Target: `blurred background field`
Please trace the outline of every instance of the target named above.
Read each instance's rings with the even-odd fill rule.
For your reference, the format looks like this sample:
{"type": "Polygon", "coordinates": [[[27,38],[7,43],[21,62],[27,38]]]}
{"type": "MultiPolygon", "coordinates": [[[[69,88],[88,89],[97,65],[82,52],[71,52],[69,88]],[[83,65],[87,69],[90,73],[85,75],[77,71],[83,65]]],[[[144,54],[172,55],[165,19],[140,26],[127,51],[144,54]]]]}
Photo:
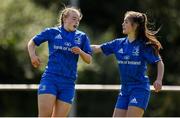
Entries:
{"type": "MultiPolygon", "coordinates": [[[[27,42],[35,35],[47,27],[56,26],[59,12],[64,6],[73,5],[77,6],[81,9],[83,16],[79,29],[87,33],[91,41],[91,44],[100,44],[118,37],[123,37],[121,26],[125,12],[129,10],[133,10],[146,13],[150,21],[149,26],[155,30],[161,27],[161,31],[156,35],[163,46],[163,50],[160,52],[165,64],[165,68],[164,85],[180,85],[180,62],[179,64],[180,56],[180,17],[179,13],[180,1],[178,0],[119,0],[44,0],[1,0],[0,9],[0,84],[38,84],[46,64],[48,55],[47,44],[43,44],[38,49],[38,54],[43,62],[42,67],[38,69],[34,69],[31,65],[27,50],[27,42]]],[[[96,55],[93,55],[93,64],[87,65],[80,61],[78,70],[79,76],[76,82],[78,84],[102,84],[106,85],[111,84],[115,85],[120,84],[117,62],[113,56],[107,57],[100,54],[96,55]]],[[[118,91],[77,91],[73,111],[72,116],[112,116],[113,109],[115,104],[118,93],[118,91]]],[[[0,90],[0,116],[23,116],[28,117],[37,116],[37,104],[36,91],[6,91],[0,90]]],[[[163,117],[168,116],[180,116],[179,108],[180,106],[180,92],[168,92],[164,91],[157,94],[157,93],[152,92],[150,102],[146,112],[145,112],[144,116],[159,116],[163,117]]],[[[156,70],[155,65],[149,67],[149,74],[151,78],[151,83],[155,80],[156,70]]]]}

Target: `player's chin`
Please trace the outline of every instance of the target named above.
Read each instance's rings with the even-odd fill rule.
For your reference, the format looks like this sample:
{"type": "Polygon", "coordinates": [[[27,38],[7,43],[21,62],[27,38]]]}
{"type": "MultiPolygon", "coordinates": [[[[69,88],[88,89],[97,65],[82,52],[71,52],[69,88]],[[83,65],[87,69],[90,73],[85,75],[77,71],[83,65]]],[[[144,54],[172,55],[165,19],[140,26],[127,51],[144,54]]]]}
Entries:
{"type": "Polygon", "coordinates": [[[77,29],[73,27],[71,30],[72,32],[76,30],[77,29]]]}
{"type": "Polygon", "coordinates": [[[127,34],[127,33],[124,29],[122,32],[123,34],[127,34]]]}
{"type": "Polygon", "coordinates": [[[78,25],[73,25],[73,28],[76,29],[78,28],[78,25]]]}

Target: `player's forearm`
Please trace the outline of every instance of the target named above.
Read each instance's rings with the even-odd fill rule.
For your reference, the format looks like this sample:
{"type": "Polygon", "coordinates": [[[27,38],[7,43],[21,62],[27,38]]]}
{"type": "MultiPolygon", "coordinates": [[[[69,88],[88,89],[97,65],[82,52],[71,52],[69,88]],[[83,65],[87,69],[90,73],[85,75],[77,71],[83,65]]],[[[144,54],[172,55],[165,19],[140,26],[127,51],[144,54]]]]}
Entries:
{"type": "Polygon", "coordinates": [[[98,53],[102,52],[100,45],[91,45],[91,50],[92,48],[93,53],[98,53]]]}
{"type": "Polygon", "coordinates": [[[84,62],[87,62],[85,63],[90,64],[92,59],[91,55],[88,54],[83,51],[80,53],[80,56],[84,62]]]}
{"type": "Polygon", "coordinates": [[[32,57],[36,55],[35,53],[35,49],[36,45],[34,43],[32,39],[28,42],[28,48],[29,56],[32,57]]]}
{"type": "Polygon", "coordinates": [[[158,69],[157,76],[157,80],[161,80],[162,81],[164,73],[164,65],[163,61],[159,61],[157,64],[157,71],[158,69]]]}

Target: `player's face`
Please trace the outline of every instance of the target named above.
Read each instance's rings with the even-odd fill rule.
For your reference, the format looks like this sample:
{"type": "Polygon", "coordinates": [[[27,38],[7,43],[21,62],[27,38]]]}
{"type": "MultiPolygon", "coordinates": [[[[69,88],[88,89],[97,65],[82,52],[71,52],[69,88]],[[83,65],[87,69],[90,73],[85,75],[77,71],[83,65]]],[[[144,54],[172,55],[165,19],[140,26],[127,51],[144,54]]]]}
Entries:
{"type": "Polygon", "coordinates": [[[72,11],[71,12],[70,11],[68,15],[64,20],[64,25],[65,29],[67,29],[69,31],[75,31],[79,25],[80,19],[80,14],[78,12],[72,11]]]}
{"type": "Polygon", "coordinates": [[[124,19],[124,21],[122,25],[123,33],[124,34],[128,34],[126,35],[133,33],[135,33],[136,28],[133,24],[132,26],[132,23],[129,19],[127,15],[124,19]]]}

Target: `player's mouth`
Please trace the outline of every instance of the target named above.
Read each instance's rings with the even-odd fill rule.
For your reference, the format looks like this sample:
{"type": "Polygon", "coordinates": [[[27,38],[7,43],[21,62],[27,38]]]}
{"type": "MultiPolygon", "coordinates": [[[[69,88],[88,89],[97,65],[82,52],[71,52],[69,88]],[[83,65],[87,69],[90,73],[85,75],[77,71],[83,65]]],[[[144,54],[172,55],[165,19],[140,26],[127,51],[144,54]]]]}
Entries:
{"type": "Polygon", "coordinates": [[[78,28],[78,25],[73,25],[73,26],[75,29],[78,28]]]}
{"type": "Polygon", "coordinates": [[[122,28],[124,32],[125,30],[127,29],[123,27],[124,28],[122,28]]]}

